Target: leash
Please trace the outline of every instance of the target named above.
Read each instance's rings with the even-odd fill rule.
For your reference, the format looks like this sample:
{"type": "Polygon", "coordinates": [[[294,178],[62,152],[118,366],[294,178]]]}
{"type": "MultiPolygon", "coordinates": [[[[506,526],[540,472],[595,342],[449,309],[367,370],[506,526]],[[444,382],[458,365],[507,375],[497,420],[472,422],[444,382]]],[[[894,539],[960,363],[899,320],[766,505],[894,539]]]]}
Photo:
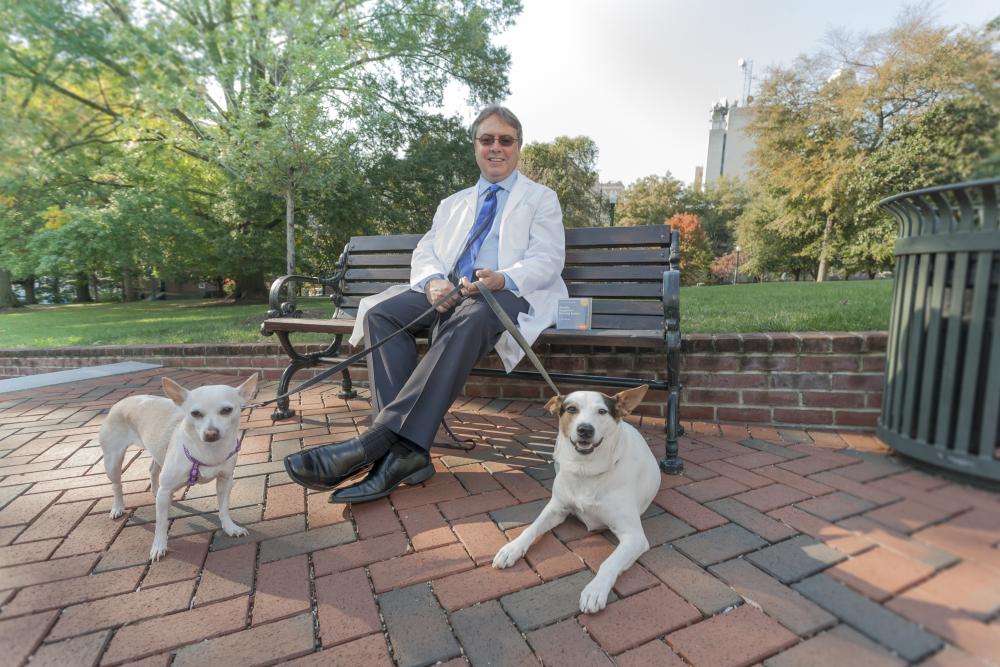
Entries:
{"type": "Polygon", "coordinates": [[[183,448],[184,453],[188,459],[192,464],[187,483],[189,487],[197,484],[200,479],[200,468],[203,466],[209,467],[219,465],[227,461],[239,452],[241,447],[241,440],[237,439],[236,446],[224,460],[217,464],[206,464],[193,457],[185,444],[183,448]]]}
{"type": "Polygon", "coordinates": [[[530,345],[515,324],[498,303],[490,290],[479,280],[475,284],[487,303],[507,330],[514,338],[532,363],[543,377],[549,386],[557,396],[561,394],[542,364],[532,350],[530,345]]]}
{"type": "MultiPolygon", "coordinates": [[[[439,299],[410,322],[375,344],[354,354],[330,368],[320,373],[291,390],[270,400],[245,406],[245,408],[257,408],[266,406],[303,391],[346,368],[369,353],[375,350],[415,324],[460,291],[461,287],[458,286],[439,299]]],[[[505,328],[513,337],[556,395],[561,395],[558,389],[523,335],[497,301],[492,292],[482,281],[476,281],[474,284],[505,328]]]]}
{"type": "Polygon", "coordinates": [[[433,303],[410,322],[375,344],[352,355],[329,369],[325,370],[291,390],[266,401],[243,406],[244,408],[258,408],[266,406],[310,388],[334,374],[340,372],[372,351],[380,347],[399,334],[413,326],[460,291],[460,286],[456,287],[433,303]]]}

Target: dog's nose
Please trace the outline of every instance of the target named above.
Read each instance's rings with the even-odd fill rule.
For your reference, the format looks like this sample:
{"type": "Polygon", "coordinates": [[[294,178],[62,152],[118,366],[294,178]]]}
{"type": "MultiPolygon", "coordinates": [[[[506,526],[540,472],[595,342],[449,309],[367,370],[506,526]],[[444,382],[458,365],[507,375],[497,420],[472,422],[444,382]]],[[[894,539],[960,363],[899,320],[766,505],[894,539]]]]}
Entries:
{"type": "Polygon", "coordinates": [[[584,423],[577,426],[576,430],[579,437],[588,439],[594,437],[595,430],[593,426],[589,424],[584,423]]]}
{"type": "Polygon", "coordinates": [[[220,431],[216,429],[208,429],[204,432],[203,437],[206,442],[214,442],[220,439],[220,431]]]}

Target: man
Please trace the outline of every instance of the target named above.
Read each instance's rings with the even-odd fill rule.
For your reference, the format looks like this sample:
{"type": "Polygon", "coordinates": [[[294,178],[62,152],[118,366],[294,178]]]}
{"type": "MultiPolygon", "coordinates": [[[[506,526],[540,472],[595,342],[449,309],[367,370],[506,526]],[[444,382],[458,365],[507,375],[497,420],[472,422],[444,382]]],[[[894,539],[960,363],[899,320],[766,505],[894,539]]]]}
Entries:
{"type": "Polygon", "coordinates": [[[364,502],[384,497],[401,484],[418,484],[435,474],[428,454],[439,425],[476,363],[494,348],[509,373],[524,354],[479,293],[473,282],[481,279],[529,342],[554,323],[558,299],[568,295],[561,274],[565,258],[565,238],[560,207],[555,192],[528,179],[516,170],[523,138],[521,124],[513,113],[501,106],[489,106],[481,112],[471,127],[476,160],[482,174],[477,185],[452,195],[440,203],[430,229],[419,242],[412,256],[410,282],[361,301],[351,342],[355,346],[364,336],[366,347],[380,341],[408,323],[460,285],[462,290],[416,324],[369,355],[369,371],[376,415],[369,431],[347,442],[310,449],[285,457],[285,467],[293,481],[310,488],[328,490],[356,473],[371,468],[362,482],[335,491],[330,502],[364,502]],[[415,337],[429,333],[432,341],[426,354],[418,361],[415,337]]]}

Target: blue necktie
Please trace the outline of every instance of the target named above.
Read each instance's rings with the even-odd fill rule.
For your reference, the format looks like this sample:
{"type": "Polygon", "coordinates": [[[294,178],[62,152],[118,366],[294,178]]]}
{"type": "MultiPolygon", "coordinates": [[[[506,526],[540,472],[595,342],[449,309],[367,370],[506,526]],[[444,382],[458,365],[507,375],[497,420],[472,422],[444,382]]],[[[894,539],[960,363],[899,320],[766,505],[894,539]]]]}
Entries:
{"type": "Polygon", "coordinates": [[[500,187],[496,183],[488,188],[486,197],[481,208],[468,238],[466,248],[457,262],[455,271],[456,281],[464,276],[471,281],[475,280],[473,275],[474,263],[489,231],[493,223],[497,208],[497,199],[496,194],[500,187]]]}

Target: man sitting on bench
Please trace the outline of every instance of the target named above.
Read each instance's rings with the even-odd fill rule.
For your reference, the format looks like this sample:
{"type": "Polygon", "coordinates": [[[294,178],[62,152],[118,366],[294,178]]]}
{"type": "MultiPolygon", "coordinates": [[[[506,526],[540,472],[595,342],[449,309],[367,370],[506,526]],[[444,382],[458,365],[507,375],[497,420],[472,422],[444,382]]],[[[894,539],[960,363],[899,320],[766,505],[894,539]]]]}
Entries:
{"type": "Polygon", "coordinates": [[[413,251],[409,285],[395,286],[360,302],[351,343],[372,346],[407,324],[459,285],[461,292],[368,356],[368,366],[376,415],[370,430],[344,443],[313,448],[285,457],[285,469],[296,483],[318,490],[331,489],[358,472],[371,468],[363,481],[335,491],[330,502],[364,502],[384,497],[401,484],[419,484],[435,474],[429,455],[438,427],[476,363],[495,347],[508,373],[525,354],[472,284],[481,279],[530,343],[555,322],[558,299],[568,296],[561,274],[565,259],[565,236],[559,202],[553,190],[532,181],[516,171],[523,138],[520,121],[506,107],[490,106],[482,111],[471,126],[476,160],[482,174],[477,184],[441,201],[430,228],[413,251]],[[416,337],[424,335],[430,338],[429,350],[418,362],[416,337]]]}

